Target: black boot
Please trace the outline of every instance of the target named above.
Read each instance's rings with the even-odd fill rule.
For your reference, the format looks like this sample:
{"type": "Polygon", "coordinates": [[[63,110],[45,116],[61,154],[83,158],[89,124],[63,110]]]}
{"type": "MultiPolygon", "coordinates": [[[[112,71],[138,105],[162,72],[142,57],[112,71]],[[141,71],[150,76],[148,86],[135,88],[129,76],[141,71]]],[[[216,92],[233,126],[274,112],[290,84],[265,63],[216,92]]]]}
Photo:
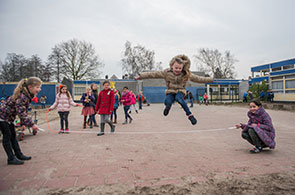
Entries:
{"type": "Polygon", "coordinates": [[[22,160],[20,160],[14,156],[12,159],[10,159],[7,161],[8,165],[19,165],[24,164],[24,161],[22,160]]]}
{"type": "Polygon", "coordinates": [[[192,115],[191,115],[187,118],[191,121],[192,125],[195,125],[197,122],[196,118],[192,115]]]}
{"type": "Polygon", "coordinates": [[[16,155],[16,157],[20,160],[31,160],[32,157],[30,156],[26,156],[22,154],[20,155],[16,155]]]}
{"type": "Polygon", "coordinates": [[[111,129],[111,133],[114,133],[115,131],[115,126],[112,121],[108,121],[108,125],[109,124],[111,129]]]}
{"type": "Polygon", "coordinates": [[[101,136],[105,134],[104,133],[105,123],[101,123],[101,132],[97,134],[97,136],[101,136]]]}
{"type": "Polygon", "coordinates": [[[169,108],[167,107],[166,106],[163,112],[163,115],[166,116],[169,114],[170,108],[169,106],[169,108]]]}
{"type": "Polygon", "coordinates": [[[123,124],[122,122],[123,125],[128,124],[127,118],[123,124]]]}

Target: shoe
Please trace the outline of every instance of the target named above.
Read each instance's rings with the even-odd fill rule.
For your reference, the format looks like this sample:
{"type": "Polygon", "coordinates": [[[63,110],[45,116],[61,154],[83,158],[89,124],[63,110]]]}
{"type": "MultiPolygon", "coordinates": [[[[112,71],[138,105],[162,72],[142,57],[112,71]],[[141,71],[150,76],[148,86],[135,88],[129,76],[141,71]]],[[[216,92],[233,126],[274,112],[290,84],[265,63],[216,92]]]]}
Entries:
{"type": "Polygon", "coordinates": [[[192,115],[191,115],[187,118],[190,120],[192,124],[193,125],[197,124],[197,122],[196,118],[192,115]]]}
{"type": "Polygon", "coordinates": [[[93,127],[91,124],[90,126],[91,130],[93,127]]]}
{"type": "Polygon", "coordinates": [[[69,133],[69,129],[65,129],[65,132],[63,132],[68,134],[69,133]]]}
{"type": "Polygon", "coordinates": [[[117,124],[117,120],[115,118],[114,123],[115,124],[117,124]]]}
{"type": "Polygon", "coordinates": [[[98,136],[100,136],[104,135],[104,132],[101,132],[96,135],[98,136]]]}
{"type": "Polygon", "coordinates": [[[129,111],[129,114],[131,114],[131,111],[129,111]]]}
{"type": "Polygon", "coordinates": [[[7,161],[8,165],[19,165],[24,164],[24,161],[23,160],[19,160],[18,158],[14,156],[12,159],[7,161]]]}
{"type": "Polygon", "coordinates": [[[99,127],[99,124],[98,126],[95,122],[94,127],[99,127]]]}
{"type": "Polygon", "coordinates": [[[30,160],[33,158],[30,156],[26,156],[22,154],[23,155],[19,155],[15,156],[18,158],[16,159],[23,160],[30,160]]]}
{"type": "Polygon", "coordinates": [[[250,153],[258,153],[262,151],[262,147],[254,147],[251,151],[250,149],[250,153]]]}
{"type": "Polygon", "coordinates": [[[128,124],[128,121],[126,119],[124,123],[122,123],[123,125],[128,124]]]}
{"type": "Polygon", "coordinates": [[[132,123],[133,119],[131,117],[129,120],[129,123],[132,123]]]}
{"type": "Polygon", "coordinates": [[[59,133],[57,134],[61,134],[64,133],[64,129],[60,129],[59,133]]]}
{"type": "Polygon", "coordinates": [[[136,110],[137,115],[138,113],[138,111],[136,110]]]}
{"type": "Polygon", "coordinates": [[[166,116],[169,114],[170,108],[166,107],[165,108],[163,112],[163,115],[166,116]]]}

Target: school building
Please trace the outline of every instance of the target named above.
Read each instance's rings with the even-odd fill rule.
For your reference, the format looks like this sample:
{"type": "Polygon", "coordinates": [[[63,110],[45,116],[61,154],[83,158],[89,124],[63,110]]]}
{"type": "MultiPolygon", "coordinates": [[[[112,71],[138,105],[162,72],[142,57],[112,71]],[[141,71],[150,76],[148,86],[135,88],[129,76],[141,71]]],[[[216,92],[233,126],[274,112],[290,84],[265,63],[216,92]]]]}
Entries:
{"type": "Polygon", "coordinates": [[[261,65],[255,66],[251,68],[252,76],[251,80],[249,82],[250,85],[256,83],[261,83],[262,81],[266,81],[269,87],[274,93],[274,101],[295,102],[295,58],[290,59],[261,65]]]}

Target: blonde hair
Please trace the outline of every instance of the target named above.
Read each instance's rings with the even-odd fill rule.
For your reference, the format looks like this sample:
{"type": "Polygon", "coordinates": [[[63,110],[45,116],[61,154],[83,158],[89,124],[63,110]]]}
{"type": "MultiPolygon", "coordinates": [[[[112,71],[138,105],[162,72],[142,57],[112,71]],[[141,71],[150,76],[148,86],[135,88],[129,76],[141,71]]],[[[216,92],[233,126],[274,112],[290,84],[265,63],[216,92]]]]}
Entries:
{"type": "Polygon", "coordinates": [[[184,82],[187,82],[191,75],[190,66],[191,63],[189,58],[185,55],[178,55],[174,57],[173,57],[170,62],[170,68],[171,66],[171,69],[175,62],[176,62],[180,64],[183,64],[183,68],[182,72],[184,73],[184,77],[183,78],[184,82]]]}
{"type": "Polygon", "coordinates": [[[66,85],[62,85],[59,90],[59,98],[62,92],[61,90],[66,87],[67,89],[66,94],[69,100],[71,97],[71,96],[66,85]]]}
{"type": "Polygon", "coordinates": [[[42,84],[42,82],[40,78],[36,77],[31,77],[27,79],[23,79],[20,81],[19,82],[13,93],[12,98],[14,101],[19,97],[21,93],[25,93],[27,95],[31,94],[30,93],[29,88],[28,90],[28,86],[32,86],[34,87],[42,84]]]}

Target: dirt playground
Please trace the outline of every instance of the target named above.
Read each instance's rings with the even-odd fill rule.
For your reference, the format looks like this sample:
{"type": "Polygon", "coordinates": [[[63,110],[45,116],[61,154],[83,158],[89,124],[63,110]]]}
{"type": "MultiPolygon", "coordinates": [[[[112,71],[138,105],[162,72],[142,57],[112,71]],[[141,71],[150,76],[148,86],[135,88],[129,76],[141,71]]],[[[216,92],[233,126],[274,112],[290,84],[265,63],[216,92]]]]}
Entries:
{"type": "MultiPolygon", "coordinates": [[[[115,133],[98,137],[99,127],[82,130],[81,107],[72,108],[69,118],[71,134],[56,134],[60,127],[57,111],[50,112],[50,127],[54,132],[49,131],[46,121],[45,110],[38,112],[38,120],[40,128],[46,130],[34,136],[26,132],[25,138],[20,143],[23,153],[32,156],[31,160],[20,166],[8,166],[5,151],[0,148],[0,194],[49,194],[53,195],[74,194],[82,195],[95,194],[107,195],[115,194],[119,195],[126,194],[140,195],[173,194],[177,195],[196,194],[286,194],[295,194],[295,113],[287,111],[267,110],[272,118],[276,131],[276,138],[277,146],[275,150],[265,150],[257,155],[248,152],[253,147],[241,138],[241,130],[232,128],[236,123],[247,122],[247,115],[248,108],[231,106],[195,105],[191,110],[195,115],[198,121],[198,125],[192,126],[179,105],[175,104],[167,117],[162,116],[163,104],[153,104],[149,107],[145,106],[137,114],[132,111],[133,123],[126,125],[122,125],[124,118],[122,106],[118,111],[118,122],[115,133]]],[[[110,128],[107,126],[105,131],[109,132],[110,128]]]]}

